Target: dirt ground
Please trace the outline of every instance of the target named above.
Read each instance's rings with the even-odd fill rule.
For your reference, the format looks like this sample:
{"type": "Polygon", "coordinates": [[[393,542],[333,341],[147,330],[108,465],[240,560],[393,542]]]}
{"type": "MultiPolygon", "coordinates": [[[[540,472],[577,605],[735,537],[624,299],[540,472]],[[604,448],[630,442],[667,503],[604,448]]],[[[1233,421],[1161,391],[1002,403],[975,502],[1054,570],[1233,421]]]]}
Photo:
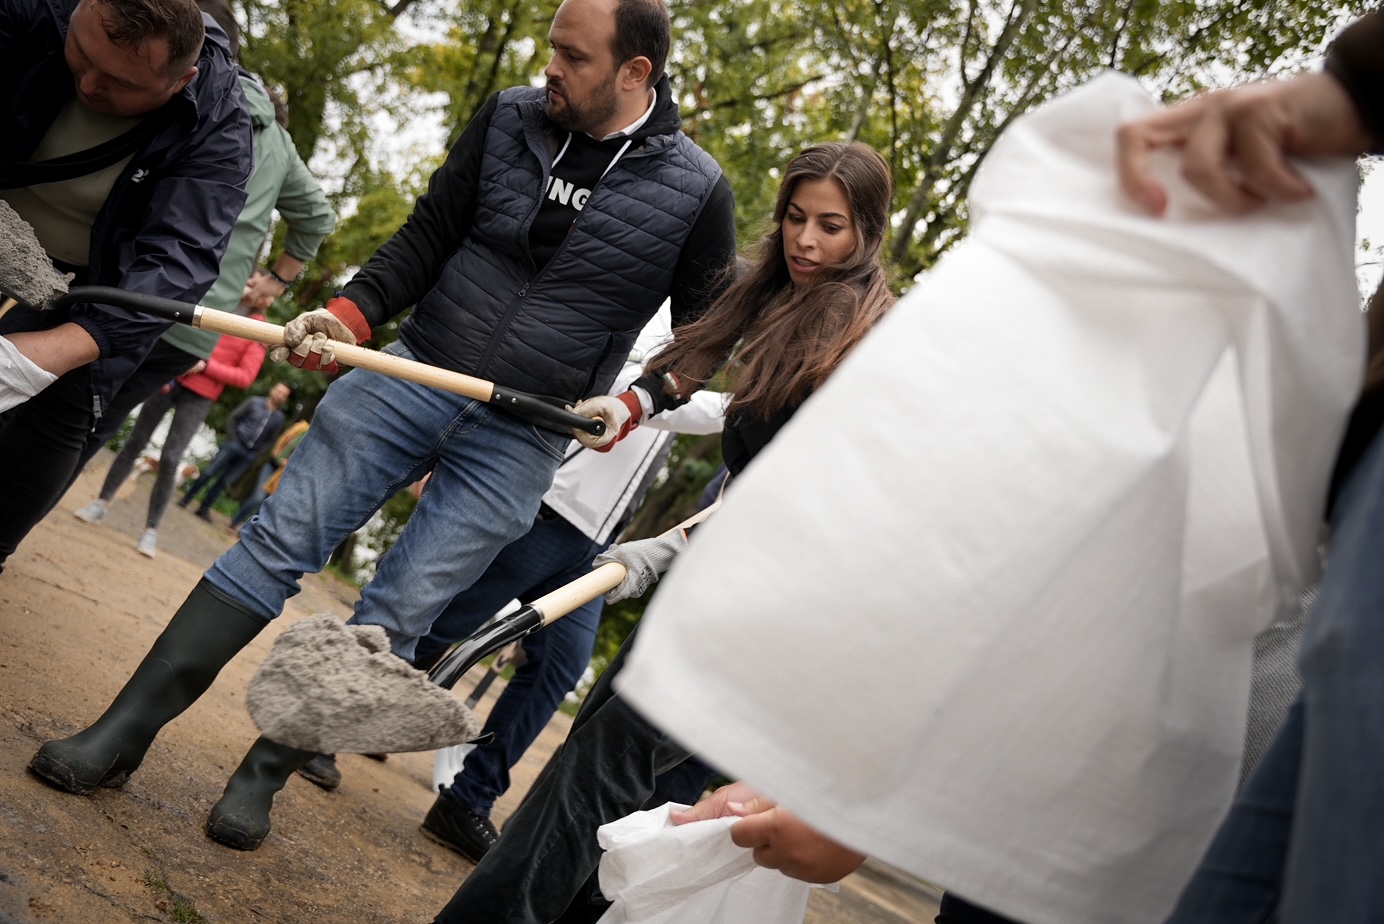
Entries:
{"type": "MultiPolygon", "coordinates": [[[[104,453],[12,558],[0,578],[0,924],[120,924],[146,921],[383,923],[430,921],[473,867],[468,861],[422,837],[417,826],[431,803],[432,753],[393,755],[384,764],[359,756],[342,756],[343,785],[329,793],[296,776],[276,798],[273,833],[258,851],[246,854],[223,847],[203,835],[203,820],[256,733],[244,706],[245,687],[278,633],[294,620],[323,611],[349,616],[356,591],[329,576],[311,577],[280,619],[229,664],[207,695],[161,733],[140,769],[123,788],[78,798],[50,788],[26,770],[28,760],[43,740],[69,735],[94,719],[109,702],[207,565],[233,542],[221,517],[212,526],[174,507],[164,520],[158,557],[149,560],[135,552],[147,503],[149,477],[98,526],[78,522],[71,512],[94,497],[110,457],[104,453]]],[[[869,867],[848,879],[839,893],[814,893],[807,920],[813,924],[856,924],[931,921],[936,905],[930,895],[888,869],[869,867]]],[[[559,714],[514,773],[514,786],[496,807],[501,826],[571,723],[559,714]]],[[[482,715],[498,692],[498,683],[480,707],[482,715]]],[[[468,692],[475,681],[465,678],[457,691],[468,692]]]]}

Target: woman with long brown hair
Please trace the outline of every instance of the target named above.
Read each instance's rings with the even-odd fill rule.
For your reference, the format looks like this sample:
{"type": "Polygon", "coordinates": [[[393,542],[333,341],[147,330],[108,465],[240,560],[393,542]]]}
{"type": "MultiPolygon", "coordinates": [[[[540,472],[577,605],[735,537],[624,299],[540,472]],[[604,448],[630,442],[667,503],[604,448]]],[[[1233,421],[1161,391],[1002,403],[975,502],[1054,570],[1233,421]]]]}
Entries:
{"type": "MultiPolygon", "coordinates": [[[[587,399],[576,412],[603,418],[608,426],[605,438],[578,437],[585,446],[598,449],[611,445],[648,415],[677,405],[721,372],[733,394],[723,435],[723,455],[733,478],[741,471],[894,303],[881,254],[892,196],[889,167],[878,153],[861,143],[827,143],[808,148],[790,162],[781,181],[771,229],[757,246],[750,264],[698,321],[674,330],[672,343],[653,357],[644,376],[625,394],[587,399]]],[[[475,871],[436,919],[437,924],[474,920],[519,922],[594,921],[602,914],[603,902],[588,903],[581,885],[594,876],[600,858],[595,829],[641,808],[653,791],[655,777],[687,759],[688,752],[634,712],[609,687],[630,645],[628,641],[588,696],[567,741],[475,871]]],[[[644,593],[687,541],[681,532],[614,546],[595,561],[619,560],[629,569],[627,579],[606,597],[611,602],[644,593]]]]}
{"type": "Polygon", "coordinates": [[[753,259],[701,318],[675,330],[672,344],[653,358],[647,375],[622,396],[597,396],[578,405],[577,413],[598,414],[608,424],[605,436],[574,434],[588,448],[607,448],[650,414],[682,403],[689,392],[705,386],[725,364],[725,379],[735,395],[728,409],[726,462],[736,473],[827,376],[894,302],[880,254],[893,190],[888,165],[875,150],[861,143],[826,143],[809,148],[790,161],[780,185],[771,227],[755,248],[753,259]]]}

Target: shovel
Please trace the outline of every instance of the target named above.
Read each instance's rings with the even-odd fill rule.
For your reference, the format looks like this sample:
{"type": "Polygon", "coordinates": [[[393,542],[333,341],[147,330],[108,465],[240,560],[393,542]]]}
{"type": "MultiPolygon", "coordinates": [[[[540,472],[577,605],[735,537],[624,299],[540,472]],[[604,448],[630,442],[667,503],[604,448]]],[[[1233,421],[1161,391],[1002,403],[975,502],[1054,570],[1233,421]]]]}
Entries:
{"type": "MultiPolygon", "coordinates": [[[[301,620],[283,632],[251,682],[246,700],[252,717],[264,737],[288,746],[325,753],[392,753],[442,748],[474,739],[479,727],[469,709],[448,692],[466,672],[486,656],[542,628],[621,584],[627,569],[617,562],[610,562],[486,625],[456,645],[426,675],[390,653],[383,629],[377,626],[345,626],[335,616],[321,615],[301,620]]],[[[673,528],[681,531],[701,522],[719,507],[719,500],[673,528]]]]}
{"type": "MultiPolygon", "coordinates": [[[[334,342],[333,348],[338,362],[489,403],[527,420],[565,434],[574,428],[597,436],[605,432],[604,421],[578,415],[568,410],[561,399],[518,392],[481,379],[359,346],[334,342]]],[[[53,308],[79,302],[90,302],[118,306],[167,320],[272,346],[283,345],[283,327],[218,310],[165,298],[103,286],[81,286],[54,300],[53,308]]]]}

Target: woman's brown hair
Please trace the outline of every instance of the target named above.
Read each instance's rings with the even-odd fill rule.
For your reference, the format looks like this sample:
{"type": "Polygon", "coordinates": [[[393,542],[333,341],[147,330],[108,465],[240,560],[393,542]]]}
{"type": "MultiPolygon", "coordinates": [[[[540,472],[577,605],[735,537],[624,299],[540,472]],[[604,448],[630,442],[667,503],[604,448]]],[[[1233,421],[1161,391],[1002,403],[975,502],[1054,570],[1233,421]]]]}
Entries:
{"type": "Polygon", "coordinates": [[[789,163],[778,192],[771,231],[756,246],[754,260],[699,319],[674,330],[672,344],[652,358],[651,369],[675,372],[681,381],[698,388],[708,383],[735,348],[726,372],[735,396],[728,412],[743,409],[763,418],[786,406],[805,400],[829,375],[894,302],[880,254],[892,199],[892,184],[888,163],[873,149],[861,142],[819,144],[803,151],[789,163]],[[802,180],[836,180],[845,192],[856,234],[855,252],[841,265],[824,269],[822,280],[802,287],[792,282],[784,254],[782,225],[794,190],[802,180]]]}

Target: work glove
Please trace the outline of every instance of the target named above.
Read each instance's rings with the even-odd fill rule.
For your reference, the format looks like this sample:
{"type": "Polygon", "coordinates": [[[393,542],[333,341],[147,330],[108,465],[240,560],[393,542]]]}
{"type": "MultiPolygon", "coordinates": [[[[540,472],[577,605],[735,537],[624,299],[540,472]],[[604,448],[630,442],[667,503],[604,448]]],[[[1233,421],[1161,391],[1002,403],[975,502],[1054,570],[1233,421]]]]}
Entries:
{"type": "Polygon", "coordinates": [[[604,596],[608,604],[643,595],[671,565],[676,556],[686,547],[688,539],[684,530],[677,528],[652,538],[623,543],[612,546],[593,560],[593,567],[610,562],[617,562],[625,566],[627,573],[623,581],[604,596]]]}
{"type": "Polygon", "coordinates": [[[340,369],[335,360],[334,343],[339,342],[355,345],[370,338],[372,333],[371,327],[355,303],[348,298],[339,295],[329,300],[326,307],[303,313],[286,324],[284,330],[284,345],[275,347],[269,353],[270,359],[277,362],[285,361],[304,370],[336,374],[340,369]]]}
{"type": "Polygon", "coordinates": [[[570,408],[576,414],[589,418],[598,418],[605,422],[605,432],[599,436],[573,429],[572,433],[583,447],[606,453],[621,439],[640,424],[643,414],[643,409],[638,397],[633,391],[627,391],[616,397],[604,395],[587,399],[570,408]]]}
{"type": "Polygon", "coordinates": [[[57,376],[45,370],[30,360],[8,338],[0,337],[0,412],[6,411],[28,400],[56,381],[57,376]]]}

